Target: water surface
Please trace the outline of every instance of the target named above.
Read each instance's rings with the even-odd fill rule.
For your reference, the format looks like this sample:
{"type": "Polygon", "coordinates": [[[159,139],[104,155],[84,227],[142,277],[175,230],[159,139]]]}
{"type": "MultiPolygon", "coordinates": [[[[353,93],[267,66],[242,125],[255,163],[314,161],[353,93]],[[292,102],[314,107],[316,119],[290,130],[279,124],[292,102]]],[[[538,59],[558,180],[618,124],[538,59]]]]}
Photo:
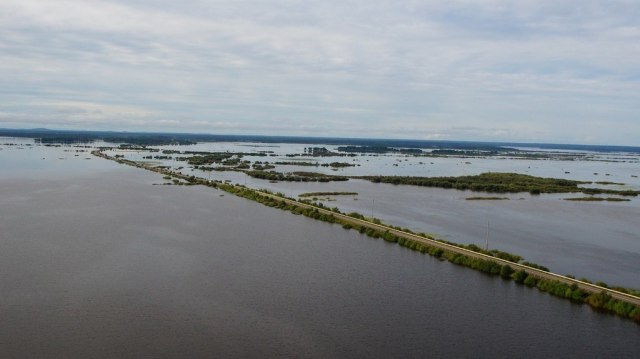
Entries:
{"type": "Polygon", "coordinates": [[[105,165],[100,172],[87,171],[67,176],[18,179],[0,177],[0,316],[0,356],[4,358],[102,357],[319,357],[474,357],[637,357],[638,325],[495,278],[324,223],[267,207],[204,187],[152,186],[163,181],[159,175],[101,160],[105,165]]]}

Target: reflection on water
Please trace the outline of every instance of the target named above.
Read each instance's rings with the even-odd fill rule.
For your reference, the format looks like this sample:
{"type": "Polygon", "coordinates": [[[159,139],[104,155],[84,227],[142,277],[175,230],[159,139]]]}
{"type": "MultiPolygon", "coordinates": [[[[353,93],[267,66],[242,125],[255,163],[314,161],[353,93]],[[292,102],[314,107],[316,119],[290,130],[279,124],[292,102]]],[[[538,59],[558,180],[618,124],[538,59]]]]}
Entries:
{"type": "MultiPolygon", "coordinates": [[[[70,175],[91,172],[103,171],[115,168],[118,165],[104,161],[96,161],[95,157],[90,154],[92,147],[88,148],[66,145],[58,147],[39,145],[35,143],[33,139],[0,137],[0,179],[44,178],[65,178],[70,175]]],[[[105,145],[103,143],[95,143],[91,146],[105,145]]]]}
{"type": "Polygon", "coordinates": [[[109,167],[109,161],[94,159],[106,165],[100,173],[87,171],[54,178],[0,179],[0,257],[1,289],[0,356],[4,358],[71,357],[365,357],[569,357],[588,353],[595,357],[635,357],[640,325],[613,317],[495,278],[321,222],[297,216],[202,187],[151,186],[161,180],[159,175],[123,166],[109,167]]]}

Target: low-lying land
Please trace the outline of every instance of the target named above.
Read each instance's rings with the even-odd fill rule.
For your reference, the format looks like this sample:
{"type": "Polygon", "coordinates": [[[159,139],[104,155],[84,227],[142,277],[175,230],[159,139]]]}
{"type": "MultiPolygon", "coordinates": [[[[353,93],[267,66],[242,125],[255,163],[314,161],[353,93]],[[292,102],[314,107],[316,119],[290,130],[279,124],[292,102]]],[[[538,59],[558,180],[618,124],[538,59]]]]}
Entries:
{"type": "Polygon", "coordinates": [[[621,198],[613,197],[574,197],[572,198],[564,198],[564,200],[571,201],[600,201],[617,202],[621,202],[630,201],[630,199],[621,198]]]}
{"type": "Polygon", "coordinates": [[[572,193],[599,194],[611,194],[629,196],[637,196],[640,192],[629,190],[620,190],[579,187],[590,182],[551,178],[545,178],[515,173],[494,173],[490,172],[478,175],[453,177],[424,177],[402,176],[362,176],[357,178],[368,180],[375,183],[383,183],[400,184],[430,187],[434,187],[497,193],[511,193],[528,192],[532,194],[549,193],[572,193]]]}
{"type": "Polygon", "coordinates": [[[319,182],[342,181],[348,181],[350,178],[343,176],[335,176],[314,172],[306,172],[302,171],[287,173],[272,171],[263,171],[254,170],[244,172],[251,177],[273,181],[282,181],[305,182],[319,182]]]}
{"type": "Polygon", "coordinates": [[[350,195],[358,195],[358,193],[356,192],[310,192],[306,193],[303,193],[298,196],[301,197],[312,197],[329,196],[350,195]]]}
{"type": "Polygon", "coordinates": [[[485,197],[478,196],[474,197],[468,197],[464,199],[466,200],[509,200],[509,198],[507,197],[485,197]]]}

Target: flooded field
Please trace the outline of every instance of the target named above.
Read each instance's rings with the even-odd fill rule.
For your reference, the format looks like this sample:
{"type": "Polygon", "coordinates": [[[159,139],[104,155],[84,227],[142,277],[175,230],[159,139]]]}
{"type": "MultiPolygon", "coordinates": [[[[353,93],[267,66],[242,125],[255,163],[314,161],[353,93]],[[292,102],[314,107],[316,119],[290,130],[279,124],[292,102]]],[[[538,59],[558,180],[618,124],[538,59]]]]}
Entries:
{"type": "MultiPolygon", "coordinates": [[[[39,148],[19,150],[26,156],[17,161],[14,150],[0,150],[0,246],[0,271],[2,275],[0,354],[2,358],[99,357],[377,357],[563,357],[582,356],[630,358],[638,355],[634,343],[640,335],[640,327],[633,322],[593,312],[586,306],[579,306],[503,280],[460,267],[334,226],[273,209],[212,189],[195,186],[153,186],[163,182],[161,176],[94,157],[89,161],[62,148],[39,148]],[[4,170],[12,162],[10,173],[4,170]]],[[[462,202],[457,208],[446,190],[378,185],[351,180],[339,185],[361,193],[358,202],[346,197],[335,202],[366,212],[365,196],[375,196],[375,216],[391,220],[404,219],[415,226],[436,223],[446,236],[447,222],[418,218],[420,200],[413,201],[406,212],[383,211],[383,204],[407,189],[404,200],[430,192],[435,204],[451,201],[440,213],[451,212],[452,216],[466,206],[488,206],[474,209],[479,213],[514,212],[521,203],[536,208],[535,200],[570,206],[578,205],[545,198],[481,203],[462,202]]],[[[334,188],[335,183],[310,185],[262,182],[292,191],[334,188]]],[[[599,207],[623,212],[619,205],[599,204],[587,206],[600,215],[599,207]]],[[[624,240],[608,243],[624,253],[624,240]]],[[[573,221],[590,222],[589,210],[573,221]]],[[[495,242],[499,241],[500,226],[496,223],[495,242]]],[[[638,208],[633,200],[622,208],[638,208]]],[[[544,215],[541,227],[554,216],[544,215]]],[[[476,224],[482,233],[483,217],[476,224]]],[[[593,245],[593,240],[584,240],[585,246],[593,245]]],[[[580,247],[575,242],[565,248],[580,247]]]]}
{"type": "MultiPolygon", "coordinates": [[[[154,161],[159,164],[181,169],[182,173],[210,179],[224,180],[257,188],[263,188],[292,197],[309,192],[357,192],[357,196],[331,196],[317,199],[326,206],[339,208],[343,212],[357,212],[378,218],[387,223],[420,232],[430,233],[454,242],[484,246],[489,236],[489,247],[522,255],[526,259],[543,265],[558,273],[618,285],[640,288],[640,236],[636,221],[640,216],[640,198],[630,196],[628,202],[574,202],[561,199],[581,196],[577,194],[553,194],[531,195],[527,193],[499,194],[509,200],[493,201],[468,201],[467,197],[491,195],[475,192],[375,183],[354,179],[342,182],[273,182],[253,178],[236,171],[202,171],[177,160],[182,155],[173,155],[171,160],[154,161]]],[[[606,182],[611,184],[590,183],[586,187],[632,190],[640,190],[640,155],[633,153],[566,152],[566,154],[584,153],[582,160],[543,160],[496,158],[423,157],[398,154],[366,154],[338,157],[289,156],[302,153],[313,145],[294,144],[222,143],[203,143],[189,146],[159,146],[161,150],[225,152],[266,152],[267,156],[245,155],[243,159],[252,162],[312,162],[319,166],[276,165],[275,170],[281,172],[310,171],[334,175],[356,176],[373,175],[438,176],[476,175],[485,172],[512,172],[538,176],[594,182],[606,182]],[[320,165],[338,161],[356,165],[334,169],[320,165]]],[[[122,155],[129,160],[144,161],[149,152],[116,150],[109,153],[122,155]]],[[[325,146],[330,151],[336,153],[338,146],[325,146]]]]}

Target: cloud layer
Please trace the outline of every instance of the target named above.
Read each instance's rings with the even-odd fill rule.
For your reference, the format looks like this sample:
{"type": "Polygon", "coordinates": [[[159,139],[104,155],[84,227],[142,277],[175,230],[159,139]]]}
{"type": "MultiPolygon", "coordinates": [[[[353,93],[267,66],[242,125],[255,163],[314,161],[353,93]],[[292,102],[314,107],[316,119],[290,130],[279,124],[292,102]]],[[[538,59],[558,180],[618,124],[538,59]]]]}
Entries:
{"type": "Polygon", "coordinates": [[[215,1],[20,1],[0,1],[0,127],[34,127],[258,134],[536,141],[640,145],[640,25],[640,8],[632,1],[392,1],[215,1]]]}

